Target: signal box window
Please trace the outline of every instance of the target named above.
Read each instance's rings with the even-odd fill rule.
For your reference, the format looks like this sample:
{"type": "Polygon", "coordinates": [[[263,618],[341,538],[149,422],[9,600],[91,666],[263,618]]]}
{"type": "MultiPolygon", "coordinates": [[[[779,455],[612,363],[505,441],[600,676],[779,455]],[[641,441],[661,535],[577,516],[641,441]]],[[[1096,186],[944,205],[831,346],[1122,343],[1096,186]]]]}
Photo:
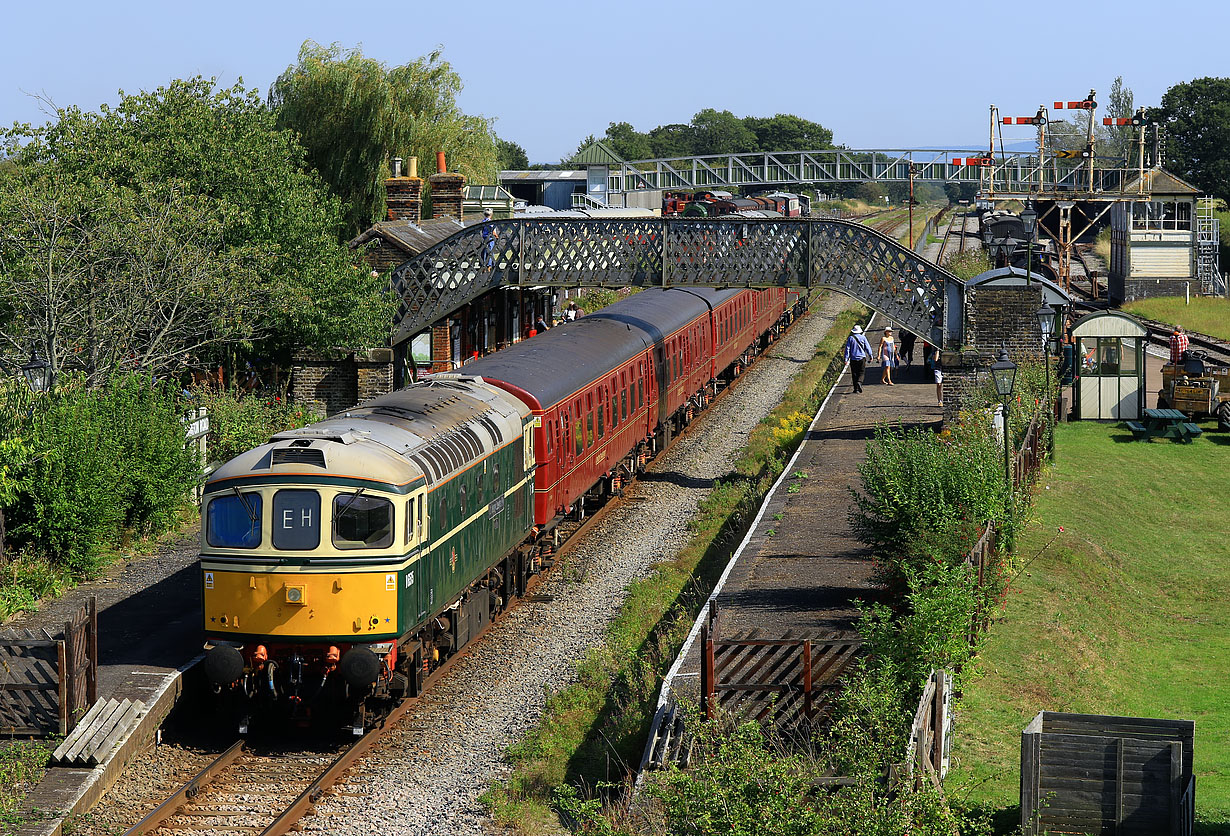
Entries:
{"type": "Polygon", "coordinates": [[[321,525],[320,518],[321,503],[318,491],[301,489],[278,490],[273,497],[272,539],[274,547],[281,550],[313,550],[319,546],[321,525]]]}
{"type": "Polygon", "coordinates": [[[394,527],[393,522],[393,506],[390,501],[357,492],[337,495],[334,499],[332,540],[335,547],[341,549],[370,548],[386,548],[392,544],[394,527]]]}
{"type": "Polygon", "coordinates": [[[262,498],[259,493],[250,492],[219,496],[210,501],[207,513],[207,541],[212,547],[227,548],[253,549],[261,545],[261,522],[262,498]]]}

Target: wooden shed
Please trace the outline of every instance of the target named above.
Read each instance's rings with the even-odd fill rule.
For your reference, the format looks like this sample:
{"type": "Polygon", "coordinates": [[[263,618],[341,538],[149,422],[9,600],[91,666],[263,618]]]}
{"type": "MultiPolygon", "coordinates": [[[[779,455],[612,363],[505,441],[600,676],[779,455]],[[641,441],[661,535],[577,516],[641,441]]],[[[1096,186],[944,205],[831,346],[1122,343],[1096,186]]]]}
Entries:
{"type": "Polygon", "coordinates": [[[1090,314],[1080,319],[1071,330],[1075,346],[1074,412],[1078,420],[1094,419],[1135,420],[1140,418],[1145,405],[1146,380],[1144,351],[1147,328],[1132,316],[1118,312],[1109,311],[1090,314]]]}
{"type": "Polygon", "coordinates": [[[1119,836],[1191,836],[1194,812],[1193,744],[1195,724],[1191,721],[1076,714],[1042,711],[1023,729],[1021,747],[1021,830],[1026,834],[1060,833],[1105,834],[1119,836]]]}
{"type": "Polygon", "coordinates": [[[1197,236],[1196,207],[1198,190],[1181,179],[1158,168],[1144,172],[1144,180],[1135,179],[1124,186],[1125,193],[1140,192],[1140,199],[1117,202],[1112,208],[1110,217],[1111,239],[1111,259],[1108,282],[1108,294],[1115,303],[1156,296],[1182,296],[1187,292],[1189,284],[1197,279],[1197,236]]]}

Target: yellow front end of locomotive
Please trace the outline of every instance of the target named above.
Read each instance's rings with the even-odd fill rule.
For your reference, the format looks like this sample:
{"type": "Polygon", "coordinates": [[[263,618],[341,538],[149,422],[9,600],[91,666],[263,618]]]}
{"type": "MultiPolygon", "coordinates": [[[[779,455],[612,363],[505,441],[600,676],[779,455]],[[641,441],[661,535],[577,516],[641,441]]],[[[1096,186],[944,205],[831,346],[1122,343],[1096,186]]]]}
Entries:
{"type": "Polygon", "coordinates": [[[205,568],[203,572],[203,600],[206,632],[218,636],[274,636],[289,639],[332,639],[350,640],[396,634],[398,626],[398,572],[330,573],[299,573],[236,571],[205,568]]]}

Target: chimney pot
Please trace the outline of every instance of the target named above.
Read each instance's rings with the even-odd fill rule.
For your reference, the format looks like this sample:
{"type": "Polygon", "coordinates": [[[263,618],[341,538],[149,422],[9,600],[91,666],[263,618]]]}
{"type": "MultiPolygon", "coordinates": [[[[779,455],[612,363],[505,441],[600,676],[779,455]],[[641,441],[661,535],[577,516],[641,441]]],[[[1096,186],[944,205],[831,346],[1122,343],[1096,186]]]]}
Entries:
{"type": "Polygon", "coordinates": [[[408,176],[414,178],[418,176],[417,171],[418,161],[417,156],[411,156],[408,160],[408,176]]]}
{"type": "Polygon", "coordinates": [[[393,177],[396,178],[401,177],[402,158],[398,157],[394,157],[392,163],[393,161],[393,177]]]}
{"type": "Polygon", "coordinates": [[[445,154],[442,150],[437,153],[437,169],[438,173],[447,173],[445,154]]]}

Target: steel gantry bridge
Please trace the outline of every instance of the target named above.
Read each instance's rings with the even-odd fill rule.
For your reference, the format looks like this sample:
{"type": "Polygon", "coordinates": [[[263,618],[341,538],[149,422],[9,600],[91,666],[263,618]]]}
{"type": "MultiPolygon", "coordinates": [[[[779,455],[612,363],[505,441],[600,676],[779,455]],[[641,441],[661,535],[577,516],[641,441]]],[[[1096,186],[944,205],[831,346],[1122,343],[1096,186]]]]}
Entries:
{"type": "Polygon", "coordinates": [[[832,288],[855,298],[936,345],[957,345],[961,338],[964,284],[959,278],[879,232],[857,222],[806,218],[770,219],[519,219],[485,222],[467,227],[396,268],[391,277],[399,302],[392,342],[399,345],[468,303],[495,289],[510,287],[605,287],[832,288]]]}
{"type": "Polygon", "coordinates": [[[613,162],[606,167],[608,194],[658,190],[731,189],[743,187],[784,186],[822,186],[862,182],[899,182],[917,180],[977,184],[983,197],[1011,199],[1058,197],[1072,199],[1076,194],[1112,197],[1131,182],[1142,183],[1137,168],[1091,166],[1087,160],[1026,152],[947,149],[860,150],[836,149],[816,151],[760,152],[613,162]]]}

